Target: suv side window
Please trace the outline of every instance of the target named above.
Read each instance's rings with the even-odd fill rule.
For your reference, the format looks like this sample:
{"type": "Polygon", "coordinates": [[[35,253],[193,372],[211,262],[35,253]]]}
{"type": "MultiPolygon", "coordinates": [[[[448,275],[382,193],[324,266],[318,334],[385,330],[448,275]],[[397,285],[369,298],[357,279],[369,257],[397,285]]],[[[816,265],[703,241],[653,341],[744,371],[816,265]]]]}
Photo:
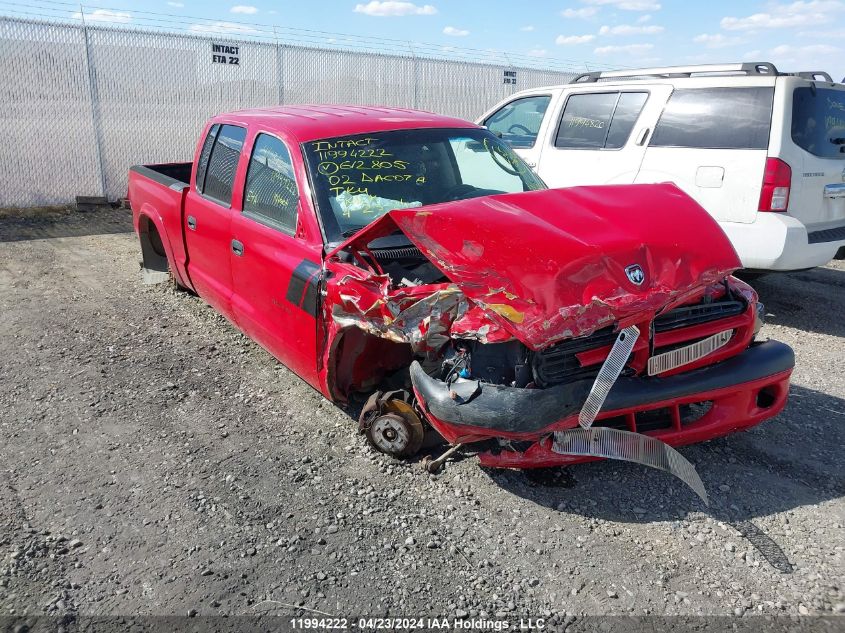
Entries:
{"type": "Polygon", "coordinates": [[[528,149],[534,146],[544,116],[551,99],[550,95],[540,95],[521,98],[508,103],[487,118],[484,123],[491,132],[497,135],[514,148],[528,149]]]}
{"type": "Polygon", "coordinates": [[[657,124],[649,145],[653,147],[670,147],[724,149],[768,149],[774,91],[774,87],[743,87],[734,88],[679,89],[673,92],[657,124]]]}
{"type": "Polygon", "coordinates": [[[202,191],[203,194],[227,206],[231,204],[232,191],[236,171],[246,133],[245,128],[232,125],[222,125],[218,133],[211,151],[202,191]]]}
{"type": "Polygon", "coordinates": [[[195,182],[195,186],[198,191],[202,191],[204,186],[205,177],[206,175],[208,162],[213,144],[219,129],[219,124],[213,124],[210,129],[203,145],[198,161],[195,182]]]}
{"type": "Polygon", "coordinates": [[[605,93],[575,94],[569,96],[562,114],[555,140],[555,147],[563,148],[619,149],[625,145],[648,97],[648,92],[607,92],[605,93]]]}
{"type": "Polygon", "coordinates": [[[617,149],[625,146],[647,100],[649,94],[645,92],[628,92],[621,93],[614,112],[612,118],[604,148],[617,149]]]}
{"type": "Polygon", "coordinates": [[[268,134],[259,134],[255,142],[248,168],[244,193],[243,214],[259,222],[292,234],[296,231],[297,212],[299,195],[293,171],[293,167],[289,151],[282,141],[268,134]]]}

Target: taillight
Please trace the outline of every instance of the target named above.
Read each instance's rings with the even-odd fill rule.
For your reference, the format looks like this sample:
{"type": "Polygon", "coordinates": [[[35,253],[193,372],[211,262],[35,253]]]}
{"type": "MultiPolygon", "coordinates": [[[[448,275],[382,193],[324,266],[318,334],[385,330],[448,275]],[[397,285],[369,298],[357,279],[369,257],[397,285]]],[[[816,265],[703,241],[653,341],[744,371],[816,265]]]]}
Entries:
{"type": "Polygon", "coordinates": [[[758,209],[758,211],[766,211],[781,212],[786,211],[788,206],[791,182],[791,167],[785,162],[776,158],[767,158],[758,209]]]}

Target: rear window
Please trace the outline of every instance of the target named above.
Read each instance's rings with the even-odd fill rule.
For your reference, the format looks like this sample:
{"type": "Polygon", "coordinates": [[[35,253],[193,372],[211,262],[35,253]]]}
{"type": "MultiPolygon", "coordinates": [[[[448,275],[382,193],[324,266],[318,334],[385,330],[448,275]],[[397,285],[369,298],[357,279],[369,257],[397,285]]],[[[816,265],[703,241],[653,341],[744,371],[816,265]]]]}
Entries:
{"type": "Polygon", "coordinates": [[[673,147],[719,149],[767,149],[771,124],[774,87],[752,87],[748,88],[716,88],[677,90],[672,94],[656,127],[650,143],[652,147],[673,147]]]}
{"type": "Polygon", "coordinates": [[[794,143],[803,149],[818,157],[826,158],[845,159],[845,90],[795,88],[793,97],[792,129],[791,134],[794,143]]]}
{"type": "Polygon", "coordinates": [[[220,129],[210,155],[204,184],[203,193],[207,196],[228,206],[231,202],[234,179],[245,137],[246,129],[231,125],[223,125],[220,129]]]}
{"type": "Polygon", "coordinates": [[[646,92],[610,92],[606,93],[577,94],[569,96],[562,114],[555,140],[555,146],[562,149],[577,148],[608,149],[620,149],[626,144],[633,128],[648,97],[646,92]]]}

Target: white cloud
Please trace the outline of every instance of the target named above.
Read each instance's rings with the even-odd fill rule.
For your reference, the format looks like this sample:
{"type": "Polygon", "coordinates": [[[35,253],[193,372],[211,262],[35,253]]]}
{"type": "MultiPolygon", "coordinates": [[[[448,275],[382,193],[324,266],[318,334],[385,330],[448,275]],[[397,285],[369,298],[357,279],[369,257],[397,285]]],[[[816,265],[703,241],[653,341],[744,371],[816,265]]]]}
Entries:
{"type": "Polygon", "coordinates": [[[745,30],[768,29],[798,27],[835,23],[836,19],[832,14],[845,10],[845,3],[838,0],[800,0],[787,4],[781,4],[775,3],[768,5],[769,12],[758,13],[743,17],[725,17],[719,22],[722,28],[728,30],[745,30]]]}
{"type": "Polygon", "coordinates": [[[743,40],[737,37],[729,37],[722,34],[701,34],[693,38],[693,42],[704,44],[707,48],[714,49],[723,48],[735,45],[741,43],[743,40]]]}
{"type": "Polygon", "coordinates": [[[539,48],[534,48],[528,51],[527,55],[534,57],[547,57],[549,52],[545,49],[537,47],[539,48]]]}
{"type": "Polygon", "coordinates": [[[245,14],[252,15],[258,13],[258,8],[254,6],[248,5],[234,5],[230,10],[231,13],[240,14],[245,14]]]}
{"type": "Polygon", "coordinates": [[[602,26],[599,31],[599,35],[632,35],[657,34],[664,31],[664,27],[656,25],[647,25],[643,26],[631,25],[617,25],[612,27],[608,26],[602,26]]]}
{"type": "Polygon", "coordinates": [[[781,45],[770,50],[769,53],[774,56],[787,57],[804,57],[828,55],[839,53],[842,49],[829,45],[819,44],[817,45],[799,46],[785,45],[781,45]]]}
{"type": "Polygon", "coordinates": [[[594,16],[600,10],[596,7],[582,7],[584,8],[576,9],[569,8],[560,12],[561,16],[569,19],[578,18],[585,19],[594,16]]]}
{"type": "Polygon", "coordinates": [[[446,35],[458,37],[463,37],[469,35],[469,31],[464,29],[460,29],[450,26],[448,26],[443,29],[443,33],[446,35]]]}
{"type": "Polygon", "coordinates": [[[639,24],[643,24],[649,22],[652,18],[651,14],[646,14],[641,16],[635,21],[639,24]]]}
{"type": "Polygon", "coordinates": [[[639,55],[647,52],[654,48],[652,44],[645,43],[647,44],[633,44],[621,46],[614,46],[614,45],[595,48],[594,53],[598,55],[621,54],[626,54],[639,55]]]}
{"type": "Polygon", "coordinates": [[[172,7],[178,8],[182,8],[184,7],[184,3],[180,2],[172,1],[170,1],[166,3],[172,7]]]}
{"type": "MultiPolygon", "coordinates": [[[[132,19],[132,14],[127,12],[108,10],[110,9],[97,9],[91,12],[84,12],[84,18],[86,21],[99,22],[122,23],[129,23],[132,19]]],[[[76,12],[71,16],[75,19],[79,19],[83,18],[82,12],[76,12]]]]}
{"type": "Polygon", "coordinates": [[[427,5],[419,6],[410,2],[391,0],[380,1],[378,0],[373,0],[366,4],[357,4],[354,9],[354,12],[361,13],[372,16],[387,17],[414,15],[433,15],[437,13],[437,9],[431,5],[427,5]]]}
{"type": "Polygon", "coordinates": [[[635,11],[660,11],[661,5],[653,0],[581,0],[587,4],[600,6],[605,5],[610,5],[620,10],[635,11]]]}
{"type": "Polygon", "coordinates": [[[523,32],[531,32],[535,30],[535,27],[532,25],[528,25],[521,27],[519,30],[523,32]]]}
{"type": "Polygon", "coordinates": [[[250,34],[257,33],[257,30],[246,25],[222,21],[210,23],[200,23],[192,24],[189,28],[190,31],[200,33],[233,34],[250,34]]]}
{"type": "Polygon", "coordinates": [[[561,45],[576,45],[588,43],[595,39],[595,35],[588,34],[586,35],[572,35],[570,36],[558,35],[555,41],[556,44],[561,45]]]}

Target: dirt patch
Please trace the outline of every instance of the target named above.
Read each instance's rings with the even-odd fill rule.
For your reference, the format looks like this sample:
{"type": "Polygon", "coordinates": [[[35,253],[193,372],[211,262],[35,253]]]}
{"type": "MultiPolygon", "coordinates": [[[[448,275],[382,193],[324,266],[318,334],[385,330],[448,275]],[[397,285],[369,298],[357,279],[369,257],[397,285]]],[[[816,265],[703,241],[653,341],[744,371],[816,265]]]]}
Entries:
{"type": "Polygon", "coordinates": [[[681,450],[696,466],[713,500],[707,514],[692,493],[670,476],[624,463],[593,463],[531,478],[520,472],[484,471],[472,457],[449,464],[440,476],[427,476],[416,464],[396,461],[369,450],[350,416],[330,404],[192,295],[139,282],[139,252],[127,210],[7,219],[0,223],[0,590],[1,614],[308,614],[307,608],[335,615],[439,615],[447,617],[544,617],[562,624],[581,614],[825,614],[845,610],[843,562],[845,403],[845,334],[840,325],[845,306],[843,262],[801,274],[765,277],[758,284],[771,316],[765,332],[796,347],[797,364],[791,401],[783,414],[751,431],[681,450]]]}

